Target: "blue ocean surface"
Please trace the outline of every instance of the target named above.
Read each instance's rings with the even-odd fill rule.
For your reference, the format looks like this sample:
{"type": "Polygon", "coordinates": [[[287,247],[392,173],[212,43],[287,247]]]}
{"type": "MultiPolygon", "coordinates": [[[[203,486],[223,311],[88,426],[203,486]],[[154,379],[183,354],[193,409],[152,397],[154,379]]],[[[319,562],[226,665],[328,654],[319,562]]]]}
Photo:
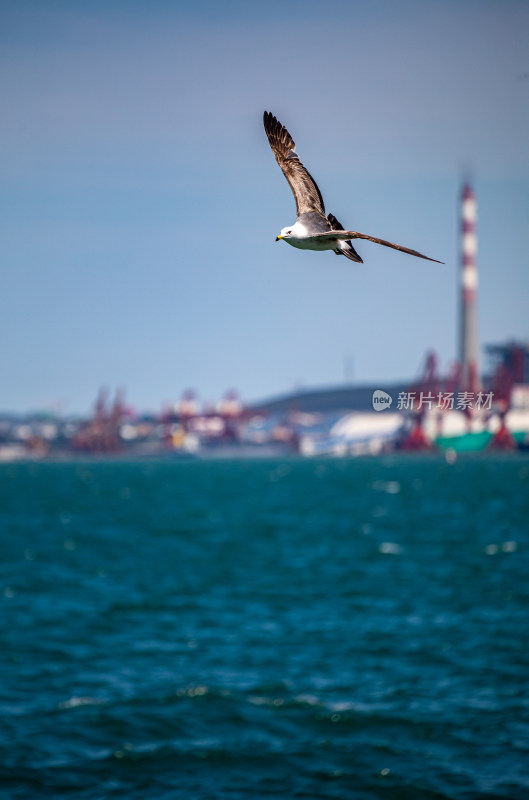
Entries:
{"type": "Polygon", "coordinates": [[[101,462],[6,464],[0,467],[1,574],[0,796],[4,798],[91,798],[222,800],[278,798],[397,799],[529,798],[529,458],[513,456],[461,458],[452,465],[437,457],[389,457],[352,460],[101,462]]]}

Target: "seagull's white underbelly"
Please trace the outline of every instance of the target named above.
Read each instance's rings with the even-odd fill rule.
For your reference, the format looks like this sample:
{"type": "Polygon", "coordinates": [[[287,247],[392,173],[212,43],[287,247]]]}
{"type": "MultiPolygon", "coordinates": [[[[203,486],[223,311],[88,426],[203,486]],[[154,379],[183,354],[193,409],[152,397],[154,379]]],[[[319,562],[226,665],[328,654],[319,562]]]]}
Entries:
{"type": "Polygon", "coordinates": [[[317,237],[307,237],[301,238],[289,237],[284,239],[290,245],[299,249],[316,250],[316,251],[333,250],[339,246],[337,240],[329,238],[321,239],[317,237]]]}

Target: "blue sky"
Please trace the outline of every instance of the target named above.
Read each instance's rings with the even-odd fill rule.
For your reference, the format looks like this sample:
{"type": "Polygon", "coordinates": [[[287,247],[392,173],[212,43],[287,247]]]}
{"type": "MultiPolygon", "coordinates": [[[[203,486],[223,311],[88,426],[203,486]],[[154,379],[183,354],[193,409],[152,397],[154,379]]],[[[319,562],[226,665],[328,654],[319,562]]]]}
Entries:
{"type": "Polygon", "coordinates": [[[156,410],[192,386],[204,401],[216,400],[232,386],[248,401],[294,388],[340,384],[345,360],[352,364],[354,381],[383,383],[414,376],[427,349],[434,348],[446,368],[456,355],[458,296],[458,196],[463,175],[471,174],[479,204],[479,332],[481,343],[529,336],[529,4],[518,0],[431,1],[214,3],[142,2],[29,2],[0,3],[1,183],[0,409],[20,411],[60,407],[66,412],[88,411],[100,385],[123,386],[133,407],[156,410]],[[271,110],[292,132],[300,156],[318,182],[328,208],[348,227],[400,243],[447,262],[441,267],[362,241],[357,248],[366,263],[357,265],[328,253],[301,252],[274,240],[280,229],[295,220],[294,200],[270,150],[262,126],[262,110],[271,110]]]}

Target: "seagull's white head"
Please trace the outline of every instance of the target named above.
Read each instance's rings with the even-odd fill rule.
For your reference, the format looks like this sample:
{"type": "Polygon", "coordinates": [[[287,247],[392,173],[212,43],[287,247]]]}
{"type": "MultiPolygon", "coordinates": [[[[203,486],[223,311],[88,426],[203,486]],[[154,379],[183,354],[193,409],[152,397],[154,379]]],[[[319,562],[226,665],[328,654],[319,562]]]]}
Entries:
{"type": "Polygon", "coordinates": [[[283,239],[287,239],[291,237],[292,235],[292,230],[293,226],[287,226],[281,230],[280,234],[276,237],[276,241],[283,239]]]}
{"type": "Polygon", "coordinates": [[[294,225],[288,226],[282,229],[279,235],[277,236],[276,241],[283,239],[296,238],[302,238],[306,234],[305,227],[297,221],[294,225]]]}

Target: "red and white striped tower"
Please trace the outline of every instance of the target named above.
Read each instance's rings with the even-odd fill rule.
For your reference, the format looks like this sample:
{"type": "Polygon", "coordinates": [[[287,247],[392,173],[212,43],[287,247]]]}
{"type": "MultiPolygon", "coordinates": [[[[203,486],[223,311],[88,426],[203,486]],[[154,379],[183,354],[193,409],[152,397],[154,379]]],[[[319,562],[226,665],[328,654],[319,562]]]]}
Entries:
{"type": "Polygon", "coordinates": [[[463,186],[461,198],[461,217],[462,221],[461,236],[462,249],[461,270],[461,306],[460,329],[460,347],[459,358],[461,367],[460,380],[460,385],[463,391],[477,392],[480,387],[478,360],[478,343],[477,328],[476,299],[478,280],[476,260],[477,246],[476,226],[477,212],[476,198],[470,185],[467,183],[463,186]]]}

